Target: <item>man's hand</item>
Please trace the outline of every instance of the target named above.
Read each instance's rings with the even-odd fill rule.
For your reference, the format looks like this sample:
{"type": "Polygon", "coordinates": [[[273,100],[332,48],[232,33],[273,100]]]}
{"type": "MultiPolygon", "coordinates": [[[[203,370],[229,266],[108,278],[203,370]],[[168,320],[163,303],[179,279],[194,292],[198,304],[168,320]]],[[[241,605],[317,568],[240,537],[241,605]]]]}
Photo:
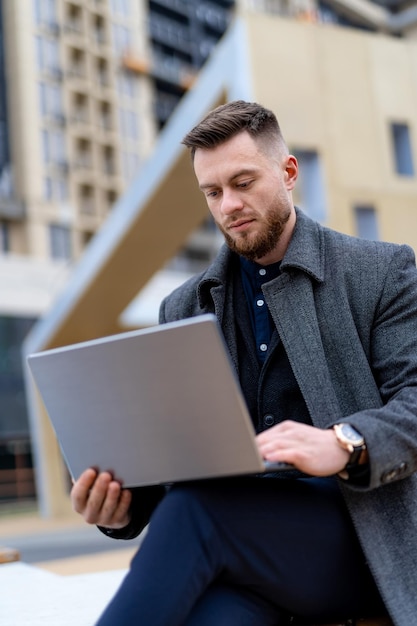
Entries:
{"type": "Polygon", "coordinates": [[[71,492],[71,501],[74,510],[81,515],[87,523],[114,529],[119,529],[127,526],[130,521],[129,509],[131,501],[132,495],[130,491],[122,488],[119,482],[113,480],[111,474],[107,472],[103,472],[98,474],[96,470],[90,468],[83,472],[73,486],[71,492]]]}
{"type": "Polygon", "coordinates": [[[330,429],[322,429],[308,425],[287,420],[272,427],[258,435],[256,439],[259,450],[263,458],[269,461],[280,461],[290,463],[302,472],[315,476],[327,476],[335,474],[343,470],[349,459],[349,452],[342,449],[338,443],[334,432],[330,429]]]}

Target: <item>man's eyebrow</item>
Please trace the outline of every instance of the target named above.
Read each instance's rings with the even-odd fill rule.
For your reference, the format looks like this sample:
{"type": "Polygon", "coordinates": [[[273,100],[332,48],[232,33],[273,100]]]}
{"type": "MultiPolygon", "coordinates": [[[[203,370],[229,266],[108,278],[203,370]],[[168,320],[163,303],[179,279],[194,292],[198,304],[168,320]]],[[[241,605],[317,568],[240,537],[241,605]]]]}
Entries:
{"type": "MultiPolygon", "coordinates": [[[[232,182],[242,176],[247,175],[253,175],[259,169],[257,168],[243,168],[231,176],[228,182],[232,182]]],[[[218,185],[214,183],[204,183],[198,186],[202,190],[203,190],[211,188],[216,188],[218,185]]]]}
{"type": "Polygon", "coordinates": [[[200,185],[199,186],[200,190],[203,190],[216,187],[217,186],[213,183],[205,183],[200,185]]]}

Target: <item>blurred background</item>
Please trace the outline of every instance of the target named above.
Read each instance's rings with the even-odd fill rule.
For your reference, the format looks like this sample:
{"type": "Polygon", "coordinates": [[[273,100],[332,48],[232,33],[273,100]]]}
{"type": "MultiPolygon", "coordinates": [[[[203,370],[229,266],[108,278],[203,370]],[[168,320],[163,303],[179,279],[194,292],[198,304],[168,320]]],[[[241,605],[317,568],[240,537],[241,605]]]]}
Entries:
{"type": "Polygon", "coordinates": [[[415,168],[417,132],[417,2],[390,0],[0,0],[0,517],[13,511],[39,508],[44,516],[59,516],[67,511],[69,480],[40,403],[25,377],[22,354],[33,351],[156,323],[159,300],[187,277],[209,265],[222,242],[194,188],[192,168],[178,146],[182,137],[212,106],[236,97],[256,100],[275,110],[290,148],[300,161],[301,177],[295,200],[302,209],[323,223],[356,236],[407,243],[417,249],[417,182],[415,168]]]}

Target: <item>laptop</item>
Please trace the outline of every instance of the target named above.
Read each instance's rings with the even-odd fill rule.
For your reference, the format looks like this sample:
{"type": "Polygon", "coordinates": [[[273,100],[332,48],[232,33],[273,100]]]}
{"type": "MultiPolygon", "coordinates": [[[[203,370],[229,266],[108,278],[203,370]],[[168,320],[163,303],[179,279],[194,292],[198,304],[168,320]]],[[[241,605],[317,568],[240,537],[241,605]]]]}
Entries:
{"type": "Polygon", "coordinates": [[[71,476],[75,479],[88,467],[109,471],[126,487],[171,483],[182,481],[295,469],[286,463],[266,463],[261,457],[256,446],[254,428],[215,315],[209,314],[162,325],[128,332],[28,355],[28,365],[54,429],[71,476]]]}

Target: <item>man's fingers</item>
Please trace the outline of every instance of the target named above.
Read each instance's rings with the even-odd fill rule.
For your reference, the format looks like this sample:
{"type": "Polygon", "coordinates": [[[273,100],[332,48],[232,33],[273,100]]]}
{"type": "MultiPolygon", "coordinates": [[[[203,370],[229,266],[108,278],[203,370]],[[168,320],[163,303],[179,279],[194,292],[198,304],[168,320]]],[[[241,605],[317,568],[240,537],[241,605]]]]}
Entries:
{"type": "MultiPolygon", "coordinates": [[[[99,474],[88,495],[88,498],[85,507],[83,516],[86,521],[91,524],[99,523],[101,518],[103,515],[103,509],[109,496],[109,487],[112,483],[111,495],[106,508],[110,508],[112,501],[118,499],[120,491],[120,485],[112,480],[112,476],[107,471],[99,474]]],[[[107,517],[106,513],[104,516],[107,517]]]]}
{"type": "Polygon", "coordinates": [[[73,508],[78,513],[83,513],[85,506],[86,506],[90,491],[97,477],[97,473],[94,469],[90,468],[81,474],[81,475],[73,485],[71,492],[71,499],[73,508]]]}
{"type": "Polygon", "coordinates": [[[73,507],[76,512],[81,514],[87,523],[114,528],[122,527],[128,524],[130,519],[129,510],[132,496],[130,490],[123,490],[121,485],[113,479],[109,472],[103,472],[98,474],[94,469],[90,468],[83,473],[74,484],[71,493],[71,499],[73,507]]]}
{"type": "Polygon", "coordinates": [[[118,502],[117,508],[114,510],[112,519],[110,524],[114,527],[123,527],[127,525],[130,520],[130,516],[129,511],[132,498],[132,494],[130,490],[126,489],[121,489],[120,496],[118,502]]]}
{"type": "Polygon", "coordinates": [[[116,511],[118,507],[121,494],[121,485],[115,481],[108,482],[108,484],[104,494],[100,493],[101,499],[96,501],[93,510],[97,510],[99,506],[99,521],[100,525],[107,525],[112,523],[116,511]]]}
{"type": "Polygon", "coordinates": [[[108,486],[107,492],[100,509],[97,514],[93,509],[90,523],[95,523],[101,526],[116,528],[125,526],[130,522],[129,509],[132,497],[130,490],[123,490],[120,484],[113,480],[108,486]]]}

